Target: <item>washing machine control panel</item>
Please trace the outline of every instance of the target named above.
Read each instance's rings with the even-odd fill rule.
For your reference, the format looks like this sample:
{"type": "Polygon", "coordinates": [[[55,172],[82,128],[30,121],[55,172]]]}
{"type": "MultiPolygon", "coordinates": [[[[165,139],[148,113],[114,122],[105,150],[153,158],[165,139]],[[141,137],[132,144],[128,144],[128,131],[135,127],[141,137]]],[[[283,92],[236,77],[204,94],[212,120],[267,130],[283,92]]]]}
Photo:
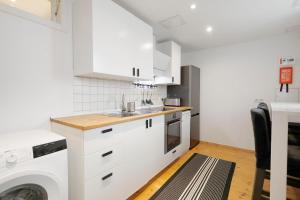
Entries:
{"type": "Polygon", "coordinates": [[[57,141],[56,141],[39,145],[31,147],[25,148],[16,149],[12,149],[4,151],[0,151],[0,169],[3,168],[10,168],[15,166],[23,162],[24,162],[51,154],[67,149],[67,143],[65,139],[57,141]]]}
{"type": "Polygon", "coordinates": [[[23,148],[21,149],[13,149],[2,152],[0,152],[0,168],[7,168],[15,166],[20,163],[33,159],[33,153],[31,148],[23,148]]]}
{"type": "Polygon", "coordinates": [[[34,158],[38,158],[44,156],[61,151],[67,149],[67,143],[65,139],[64,139],[62,140],[61,140],[44,144],[36,146],[33,147],[33,156],[34,158]]]}

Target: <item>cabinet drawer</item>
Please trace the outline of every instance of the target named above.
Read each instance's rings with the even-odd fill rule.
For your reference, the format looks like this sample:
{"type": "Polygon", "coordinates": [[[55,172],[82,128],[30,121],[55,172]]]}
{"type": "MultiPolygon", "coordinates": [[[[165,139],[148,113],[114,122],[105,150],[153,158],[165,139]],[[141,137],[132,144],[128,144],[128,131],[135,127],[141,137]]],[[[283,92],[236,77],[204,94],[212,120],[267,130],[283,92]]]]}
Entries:
{"type": "Polygon", "coordinates": [[[115,144],[119,142],[119,140],[118,133],[119,135],[121,129],[120,125],[115,125],[113,126],[101,128],[85,131],[84,136],[84,154],[90,154],[96,152],[114,145],[115,144]]]}
{"type": "Polygon", "coordinates": [[[121,145],[113,145],[115,146],[105,148],[100,151],[92,153],[93,154],[86,155],[84,159],[85,161],[85,168],[84,166],[85,174],[85,179],[88,179],[100,174],[102,170],[110,169],[119,164],[120,164],[122,156],[122,152],[120,146],[121,145]]]}
{"type": "Polygon", "coordinates": [[[126,173],[121,167],[115,167],[115,168],[108,170],[103,171],[100,175],[94,178],[90,179],[85,182],[85,199],[90,200],[122,200],[127,198],[131,195],[128,191],[128,187],[130,187],[130,181],[126,181],[125,177],[126,173]]]}
{"type": "Polygon", "coordinates": [[[168,166],[171,163],[179,157],[181,153],[181,145],[179,145],[179,146],[175,148],[166,154],[164,156],[164,167],[168,166]]]}

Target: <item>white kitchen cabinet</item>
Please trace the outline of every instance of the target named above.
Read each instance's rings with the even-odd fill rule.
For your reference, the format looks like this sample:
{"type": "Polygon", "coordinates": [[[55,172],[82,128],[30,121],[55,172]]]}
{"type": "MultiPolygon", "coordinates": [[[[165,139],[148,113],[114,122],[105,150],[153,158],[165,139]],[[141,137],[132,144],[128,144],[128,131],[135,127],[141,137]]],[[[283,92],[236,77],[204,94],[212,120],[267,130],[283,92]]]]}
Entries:
{"type": "Polygon", "coordinates": [[[181,144],[179,145],[170,151],[165,154],[164,156],[163,163],[163,167],[166,167],[180,156],[182,151],[181,148],[181,144]]]}
{"type": "MultiPolygon", "coordinates": [[[[167,80],[166,84],[170,84],[179,85],[181,84],[181,46],[176,43],[172,41],[168,41],[166,42],[160,43],[156,45],[157,50],[158,50],[167,55],[170,56],[171,60],[170,64],[170,68],[168,72],[169,74],[169,76],[165,76],[164,79],[167,80]]],[[[159,76],[158,79],[160,78],[159,76]]]]}
{"type": "Polygon", "coordinates": [[[189,149],[190,145],[190,127],[191,113],[190,111],[186,111],[182,113],[182,140],[181,147],[182,153],[186,153],[189,149]]]}
{"type": "Polygon", "coordinates": [[[164,168],[163,165],[164,148],[165,140],[165,135],[164,116],[159,116],[161,117],[156,117],[148,119],[149,126],[146,130],[147,137],[147,141],[145,145],[147,150],[147,151],[146,155],[147,159],[146,165],[144,169],[147,169],[150,175],[149,177],[148,175],[147,181],[162,170],[164,168]],[[152,166],[150,167],[147,166],[152,166]]]}
{"type": "Polygon", "coordinates": [[[182,155],[188,151],[190,146],[190,126],[191,112],[189,111],[186,111],[182,112],[181,131],[181,141],[179,145],[164,155],[163,164],[164,162],[164,167],[165,167],[182,155]]]}
{"type": "Polygon", "coordinates": [[[78,0],[73,2],[73,27],[74,49],[74,72],[76,76],[92,77],[96,77],[112,79],[131,80],[139,79],[146,80],[153,78],[153,28],[111,0],[78,0]]]}
{"type": "Polygon", "coordinates": [[[85,191],[83,200],[115,200],[113,199],[118,200],[126,199],[126,196],[130,195],[127,190],[128,186],[130,188],[125,176],[126,172],[120,167],[116,167],[109,169],[105,170],[99,175],[92,178],[85,182],[84,191],[85,191]]]}
{"type": "Polygon", "coordinates": [[[171,64],[171,60],[170,56],[167,55],[157,50],[155,50],[154,55],[154,69],[165,72],[170,71],[171,64]]]}
{"type": "Polygon", "coordinates": [[[132,131],[125,133],[129,136],[124,139],[124,147],[123,151],[126,151],[127,158],[126,159],[126,166],[128,169],[128,175],[134,177],[134,180],[129,179],[131,183],[135,188],[134,192],[139,188],[144,185],[153,177],[158,173],[158,170],[156,161],[161,159],[164,154],[164,116],[157,116],[159,117],[148,118],[140,120],[142,125],[135,125],[137,131],[132,131]]]}
{"type": "Polygon", "coordinates": [[[67,138],[69,155],[69,172],[70,194],[70,199],[75,200],[122,199],[126,199],[144,185],[161,170],[164,168],[164,115],[148,118],[100,128],[84,131],[52,122],[52,130],[57,133],[63,135],[67,138]]]}

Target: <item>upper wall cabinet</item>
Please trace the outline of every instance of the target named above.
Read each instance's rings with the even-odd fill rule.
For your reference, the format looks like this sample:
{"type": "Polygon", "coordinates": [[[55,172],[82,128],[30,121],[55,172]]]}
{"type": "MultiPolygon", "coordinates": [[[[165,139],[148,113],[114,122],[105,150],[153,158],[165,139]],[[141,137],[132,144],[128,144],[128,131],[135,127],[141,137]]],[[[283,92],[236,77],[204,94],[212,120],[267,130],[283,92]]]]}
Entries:
{"type": "Polygon", "coordinates": [[[74,48],[74,72],[76,76],[96,77],[103,78],[125,80],[133,80],[138,79],[145,80],[149,80],[153,79],[153,28],[117,4],[110,0],[76,0],[73,5],[73,26],[74,48]]]}
{"type": "MultiPolygon", "coordinates": [[[[172,41],[168,41],[166,42],[165,42],[157,44],[156,48],[163,53],[169,56],[170,56],[171,60],[170,61],[170,72],[169,70],[170,77],[170,81],[169,81],[165,84],[169,84],[180,85],[181,83],[181,46],[176,43],[172,41]]],[[[168,78],[165,79],[168,80],[168,78]]]]}

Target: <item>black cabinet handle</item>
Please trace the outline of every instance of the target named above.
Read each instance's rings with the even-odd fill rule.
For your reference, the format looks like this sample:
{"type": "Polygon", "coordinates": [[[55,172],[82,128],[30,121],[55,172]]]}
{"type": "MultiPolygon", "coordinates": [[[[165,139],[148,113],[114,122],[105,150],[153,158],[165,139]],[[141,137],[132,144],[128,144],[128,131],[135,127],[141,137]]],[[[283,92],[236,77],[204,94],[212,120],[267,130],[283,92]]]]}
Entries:
{"type": "Polygon", "coordinates": [[[147,119],[145,123],[146,123],[146,128],[148,129],[149,128],[148,121],[147,119]]]}
{"type": "Polygon", "coordinates": [[[200,115],[200,113],[195,113],[197,114],[192,114],[191,117],[194,117],[200,115]]]}
{"type": "Polygon", "coordinates": [[[109,178],[113,175],[113,173],[109,173],[109,174],[103,177],[102,178],[103,181],[109,178]]]}
{"type": "Polygon", "coordinates": [[[132,73],[134,77],[135,75],[135,68],[131,69],[133,70],[132,73]]]}
{"type": "Polygon", "coordinates": [[[111,128],[109,129],[102,130],[103,135],[105,133],[112,132],[113,129],[111,128]]]}
{"type": "Polygon", "coordinates": [[[174,83],[174,77],[172,75],[172,83],[174,83]]]}
{"type": "Polygon", "coordinates": [[[112,154],[113,152],[114,151],[110,151],[108,152],[107,152],[103,154],[102,153],[102,157],[105,157],[112,154]]]}
{"type": "Polygon", "coordinates": [[[176,153],[176,151],[175,149],[172,153],[174,153],[172,154],[176,153]]]}
{"type": "Polygon", "coordinates": [[[137,77],[141,76],[140,75],[140,70],[141,69],[137,68],[137,77]]]}
{"type": "Polygon", "coordinates": [[[149,126],[152,127],[152,119],[150,119],[149,122],[149,126]]]}

